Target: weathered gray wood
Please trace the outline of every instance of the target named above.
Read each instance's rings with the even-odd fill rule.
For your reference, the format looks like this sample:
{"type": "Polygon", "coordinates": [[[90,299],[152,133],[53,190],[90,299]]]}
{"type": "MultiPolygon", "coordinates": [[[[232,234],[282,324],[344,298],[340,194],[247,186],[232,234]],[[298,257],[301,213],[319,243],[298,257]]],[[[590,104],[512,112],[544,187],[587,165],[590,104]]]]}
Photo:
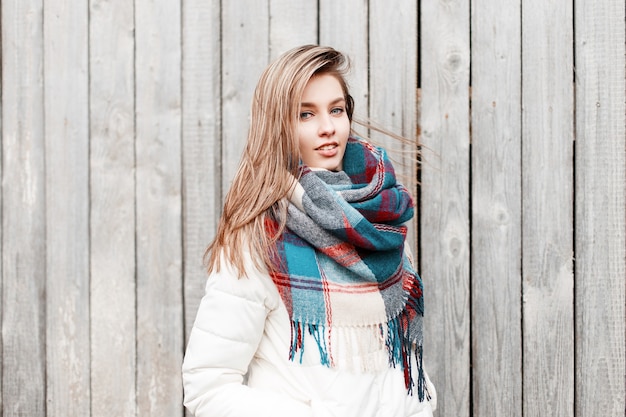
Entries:
{"type": "Polygon", "coordinates": [[[293,2],[292,0],[272,0],[269,4],[270,15],[269,16],[269,46],[270,60],[274,60],[282,53],[294,47],[307,44],[316,44],[317,40],[318,20],[317,9],[311,5],[303,6],[302,3],[293,2]]]}
{"type": "MultiPolygon", "coordinates": [[[[369,114],[373,122],[400,135],[412,138],[416,135],[417,51],[417,8],[415,4],[399,0],[372,0],[370,4],[369,35],[369,78],[371,106],[369,114]],[[389,42],[391,38],[394,42],[391,48],[389,42]]],[[[409,162],[412,158],[406,154],[413,151],[398,141],[376,132],[372,132],[371,136],[389,151],[390,155],[403,162],[403,155],[409,162]]],[[[414,170],[413,166],[403,166],[398,163],[398,171],[411,176],[414,170]]]]}
{"type": "Polygon", "coordinates": [[[243,8],[239,2],[230,1],[222,3],[222,160],[223,167],[222,180],[224,194],[228,190],[236,172],[247,137],[252,96],[258,80],[269,61],[269,11],[268,0],[248,1],[243,8]]]}
{"type": "Polygon", "coordinates": [[[525,416],[549,415],[572,416],[574,412],[573,267],[573,128],[574,124],[573,55],[573,3],[526,0],[522,8],[522,116],[522,148],[523,322],[523,407],[525,416]]]}
{"type": "Polygon", "coordinates": [[[184,341],[182,295],[182,241],[181,114],[181,11],[180,2],[139,0],[135,3],[136,45],[136,163],[137,337],[137,416],[175,416],[182,414],[181,366],[184,341]]]}
{"type": "Polygon", "coordinates": [[[90,414],[90,395],[89,274],[89,179],[88,50],[88,1],[74,2],[62,0],[53,0],[44,2],[44,83],[46,195],[46,327],[47,331],[46,364],[47,393],[46,398],[46,415],[50,417],[82,417],[90,414]]]}
{"type": "Polygon", "coordinates": [[[421,127],[422,141],[426,148],[422,173],[420,250],[422,272],[426,287],[425,347],[428,357],[427,368],[438,390],[438,414],[442,416],[470,416],[470,308],[469,185],[469,64],[469,19],[469,1],[440,2],[426,1],[421,3],[421,113],[419,122],[421,127]]]}
{"type": "MultiPolygon", "coordinates": [[[[320,45],[330,46],[348,55],[350,59],[352,68],[348,80],[350,91],[355,101],[355,118],[365,120],[369,118],[369,94],[368,71],[369,58],[368,35],[368,0],[347,0],[341,1],[319,0],[319,41],[320,45]]],[[[353,125],[363,136],[369,133],[364,129],[353,125]]]]}
{"type": "Polygon", "coordinates": [[[115,3],[99,0],[92,0],[90,4],[90,68],[90,227],[91,313],[90,317],[91,337],[91,416],[133,416],[136,412],[136,373],[135,228],[134,135],[134,16],[132,3],[115,3]]]}
{"type": "Polygon", "coordinates": [[[21,1],[14,0],[2,3],[2,94],[2,144],[0,169],[2,173],[1,211],[2,215],[1,243],[2,253],[2,296],[0,301],[2,326],[2,368],[0,412],[4,416],[26,415],[36,417],[45,417],[46,378],[45,329],[45,238],[45,206],[43,68],[43,5],[41,0],[21,1]]]}
{"type": "Polygon", "coordinates": [[[625,193],[626,167],[625,72],[626,64],[624,56],[625,10],[623,0],[605,0],[591,3],[582,1],[575,2],[576,98],[576,225],[575,229],[576,267],[576,331],[576,416],[624,416],[626,408],[626,374],[625,333],[626,301],[624,280],[626,276],[626,198],[625,193]]]}
{"type": "MultiPolygon", "coordinates": [[[[378,0],[370,2],[369,37],[369,60],[370,118],[373,123],[410,139],[416,139],[417,95],[417,62],[418,58],[417,31],[417,7],[415,3],[398,0],[378,0]],[[394,40],[392,49],[389,43],[390,39],[394,40]]],[[[411,192],[414,197],[417,193],[416,184],[416,167],[417,146],[406,144],[372,130],[370,136],[376,144],[383,146],[392,160],[398,178],[411,192]]],[[[416,223],[414,219],[409,224],[408,242],[416,255],[416,223]]]]}
{"type": "Polygon", "coordinates": [[[183,1],[182,17],[183,21],[182,89],[183,109],[182,119],[183,145],[183,174],[184,286],[185,342],[192,327],[200,300],[203,295],[207,277],[203,263],[203,253],[214,236],[222,205],[221,186],[221,168],[220,55],[220,9],[203,0],[183,1]]]}
{"type": "Polygon", "coordinates": [[[522,416],[522,381],[521,284],[521,101],[520,21],[521,1],[506,2],[475,0],[472,4],[472,94],[471,115],[472,137],[472,173],[471,177],[472,203],[472,287],[472,378],[473,416],[522,416]]]}

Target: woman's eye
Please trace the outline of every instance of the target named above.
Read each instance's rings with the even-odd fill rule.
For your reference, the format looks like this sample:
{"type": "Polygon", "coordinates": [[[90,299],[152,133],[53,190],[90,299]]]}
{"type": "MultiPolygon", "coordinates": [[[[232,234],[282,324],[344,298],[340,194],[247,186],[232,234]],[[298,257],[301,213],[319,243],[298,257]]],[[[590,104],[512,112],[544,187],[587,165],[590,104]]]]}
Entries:
{"type": "Polygon", "coordinates": [[[307,119],[311,117],[312,117],[312,113],[310,112],[301,112],[300,114],[300,118],[303,119],[307,119]]]}
{"type": "Polygon", "coordinates": [[[338,108],[334,108],[331,110],[331,114],[336,115],[343,113],[344,109],[341,107],[336,107],[338,108]]]}

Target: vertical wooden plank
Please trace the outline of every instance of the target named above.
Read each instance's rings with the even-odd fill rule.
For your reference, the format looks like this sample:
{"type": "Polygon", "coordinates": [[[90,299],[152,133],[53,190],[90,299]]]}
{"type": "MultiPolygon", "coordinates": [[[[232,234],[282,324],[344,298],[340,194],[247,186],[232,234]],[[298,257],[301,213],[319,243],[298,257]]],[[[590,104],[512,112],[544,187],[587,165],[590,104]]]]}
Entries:
{"type": "Polygon", "coordinates": [[[46,202],[46,265],[47,387],[47,416],[56,417],[87,416],[90,412],[90,368],[89,303],[89,179],[88,50],[88,1],[51,0],[44,3],[44,62],[46,202]]]}
{"type": "Polygon", "coordinates": [[[183,131],[183,200],[184,259],[185,341],[191,330],[207,278],[202,260],[205,249],[214,236],[221,209],[221,155],[220,82],[221,78],[220,41],[220,8],[210,2],[202,0],[188,0],[183,3],[182,15],[183,23],[182,87],[183,99],[182,127],[183,131]]]}
{"type": "Polygon", "coordinates": [[[315,2],[297,3],[290,0],[270,0],[269,8],[270,12],[269,19],[269,42],[270,60],[272,61],[280,55],[291,48],[307,44],[317,44],[318,14],[318,10],[315,2]]]}
{"type": "Polygon", "coordinates": [[[431,374],[438,391],[438,414],[444,416],[470,416],[470,370],[469,215],[469,176],[470,170],[469,147],[469,33],[470,7],[469,1],[454,0],[444,1],[429,0],[421,3],[421,111],[420,120],[422,139],[425,149],[422,174],[420,250],[422,271],[426,287],[425,350],[428,354],[431,374]]]}
{"type": "Polygon", "coordinates": [[[135,375],[136,371],[135,268],[135,238],[134,125],[134,12],[132,2],[115,4],[101,0],[90,0],[90,123],[91,137],[90,156],[91,314],[91,381],[92,395],[91,416],[131,416],[136,414],[135,375]]]}
{"type": "MultiPolygon", "coordinates": [[[[368,70],[369,59],[368,40],[368,19],[369,13],[368,0],[347,0],[341,1],[319,0],[319,41],[320,45],[330,46],[347,55],[350,59],[352,67],[348,81],[351,94],[355,101],[355,118],[362,121],[369,119],[369,93],[368,70]]],[[[360,134],[367,135],[367,131],[360,129],[360,134]]]]}
{"type": "Polygon", "coordinates": [[[505,2],[474,0],[472,4],[472,55],[472,92],[471,115],[472,137],[472,263],[472,372],[473,416],[522,416],[522,373],[521,294],[521,50],[520,20],[521,0],[505,2]]]}
{"type": "MultiPolygon", "coordinates": [[[[371,104],[370,117],[374,123],[406,137],[413,138],[416,132],[417,49],[417,7],[415,3],[398,0],[370,0],[369,37],[369,79],[371,104]],[[389,39],[394,39],[393,45],[389,44],[389,39]]],[[[399,160],[402,161],[402,154],[406,156],[407,161],[411,160],[413,155],[406,155],[414,150],[393,139],[373,131],[371,136],[394,156],[393,152],[398,152],[399,160]]],[[[414,166],[399,167],[398,172],[413,176],[414,166]]]]}
{"type": "Polygon", "coordinates": [[[1,212],[2,216],[2,296],[1,301],[2,341],[1,416],[26,416],[45,417],[46,362],[45,337],[45,206],[43,75],[43,4],[41,0],[1,2],[2,25],[2,160],[1,164],[2,174],[1,212]]]}
{"type": "Polygon", "coordinates": [[[624,213],[626,205],[625,187],[626,169],[625,71],[626,65],[624,54],[625,12],[623,0],[604,0],[591,3],[578,0],[575,4],[576,102],[576,225],[575,233],[576,264],[576,416],[624,416],[626,408],[626,384],[625,335],[626,301],[624,279],[626,275],[626,221],[624,213]]]}
{"type": "Polygon", "coordinates": [[[137,416],[180,416],[183,412],[180,368],[183,350],[182,264],[181,113],[181,3],[164,0],[137,0],[135,4],[136,48],[136,171],[137,331],[137,416]]]}
{"type": "Polygon", "coordinates": [[[252,96],[258,80],[269,61],[269,11],[268,0],[256,0],[243,3],[231,1],[222,2],[222,113],[223,127],[222,132],[223,190],[227,191],[236,172],[247,137],[252,96]]]}
{"type": "Polygon", "coordinates": [[[572,416],[574,411],[573,270],[573,102],[573,8],[571,2],[547,2],[540,0],[525,0],[522,6],[522,93],[523,115],[522,150],[523,252],[523,365],[524,415],[529,417],[539,415],[572,416]]]}
{"type": "MultiPolygon", "coordinates": [[[[370,116],[373,123],[408,138],[416,138],[417,97],[417,44],[418,40],[417,31],[418,20],[416,3],[399,0],[371,0],[370,5],[369,34],[369,54],[370,116]],[[390,46],[389,39],[394,39],[393,46],[390,46]]],[[[411,191],[412,195],[416,196],[416,156],[417,148],[373,131],[369,134],[375,143],[384,147],[392,160],[399,180],[411,191]]],[[[409,223],[409,233],[407,238],[414,253],[416,253],[415,228],[417,222],[414,220],[409,223]]]]}

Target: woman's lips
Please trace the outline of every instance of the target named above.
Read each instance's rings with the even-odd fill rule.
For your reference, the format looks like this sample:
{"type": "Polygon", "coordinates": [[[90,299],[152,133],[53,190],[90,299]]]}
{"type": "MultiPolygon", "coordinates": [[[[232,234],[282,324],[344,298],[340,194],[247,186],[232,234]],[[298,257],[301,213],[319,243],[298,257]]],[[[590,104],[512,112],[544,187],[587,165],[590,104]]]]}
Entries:
{"type": "Polygon", "coordinates": [[[321,155],[327,157],[331,157],[335,156],[338,152],[339,147],[337,143],[331,143],[329,144],[325,144],[315,149],[316,152],[321,155]]]}

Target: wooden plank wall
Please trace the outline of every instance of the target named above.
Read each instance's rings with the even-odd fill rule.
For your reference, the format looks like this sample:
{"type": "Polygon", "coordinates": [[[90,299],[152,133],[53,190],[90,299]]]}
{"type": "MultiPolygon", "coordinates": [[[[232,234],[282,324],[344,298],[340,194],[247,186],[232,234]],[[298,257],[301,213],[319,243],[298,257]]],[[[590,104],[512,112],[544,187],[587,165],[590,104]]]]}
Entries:
{"type": "Polygon", "coordinates": [[[183,416],[180,368],[186,341],[204,287],[203,250],[213,235],[225,195],[245,141],[251,94],[262,69],[283,51],[306,42],[331,45],[351,56],[353,67],[350,82],[358,116],[422,141],[424,162],[416,177],[415,166],[406,163],[411,150],[372,132],[372,137],[397,151],[400,170],[412,188],[417,178],[419,211],[411,238],[426,285],[426,367],[438,389],[438,416],[626,416],[626,242],[625,13],[622,0],[574,1],[367,0],[319,1],[305,5],[286,0],[207,1],[6,0],[1,3],[1,144],[0,415],[5,416],[183,416]]]}
{"type": "Polygon", "coordinates": [[[575,0],[575,104],[576,108],[575,185],[575,225],[574,229],[575,251],[575,287],[574,310],[575,370],[574,407],[578,415],[622,415],[626,407],[624,403],[625,390],[624,377],[626,327],[623,321],[626,298],[624,294],[626,272],[625,249],[626,200],[625,189],[626,168],[624,144],[626,135],[625,108],[626,81],[624,55],[624,23],[626,19],[624,4],[618,1],[600,2],[596,4],[575,0]]]}
{"type": "Polygon", "coordinates": [[[522,351],[521,266],[522,260],[521,185],[521,86],[521,1],[513,1],[501,8],[495,1],[488,6],[476,0],[472,3],[471,96],[471,190],[472,224],[471,228],[472,366],[473,415],[521,416],[523,391],[522,384],[522,351]]]}
{"type": "Polygon", "coordinates": [[[135,182],[133,176],[135,168],[135,96],[133,20],[132,3],[115,5],[105,2],[90,5],[90,207],[91,214],[90,235],[90,247],[91,399],[91,416],[134,415],[137,401],[137,385],[135,377],[137,367],[136,342],[137,338],[136,263],[136,247],[135,182]]]}

